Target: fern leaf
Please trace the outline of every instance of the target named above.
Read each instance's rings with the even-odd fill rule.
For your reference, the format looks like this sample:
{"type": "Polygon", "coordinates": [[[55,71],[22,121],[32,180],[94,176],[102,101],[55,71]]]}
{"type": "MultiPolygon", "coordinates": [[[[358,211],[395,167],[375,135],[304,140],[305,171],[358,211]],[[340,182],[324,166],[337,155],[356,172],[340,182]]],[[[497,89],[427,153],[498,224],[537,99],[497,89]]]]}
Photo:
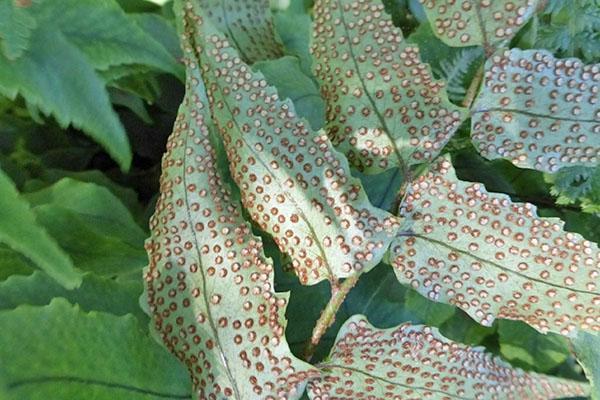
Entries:
{"type": "Polygon", "coordinates": [[[436,35],[449,46],[460,47],[478,45],[483,45],[488,54],[502,44],[508,42],[529,19],[533,14],[540,0],[518,0],[504,1],[482,0],[419,0],[422,5],[436,35]]]}
{"type": "Polygon", "coordinates": [[[586,65],[576,59],[555,59],[550,52],[539,50],[522,51],[514,49],[499,52],[486,63],[485,81],[482,90],[473,107],[472,128],[472,138],[480,153],[488,159],[507,158],[518,166],[553,173],[565,166],[594,166],[600,162],[600,107],[597,94],[600,89],[600,64],[586,65]]]}
{"type": "Polygon", "coordinates": [[[415,182],[408,194],[401,213],[406,219],[404,227],[405,235],[392,244],[391,261],[401,282],[410,285],[429,299],[458,306],[483,325],[490,326],[496,317],[524,321],[543,333],[549,331],[572,337],[578,330],[600,331],[600,288],[597,281],[600,276],[600,252],[597,245],[586,240],[578,234],[563,231],[563,222],[558,219],[538,217],[534,206],[527,203],[512,203],[507,195],[488,193],[481,184],[458,181],[449,160],[443,159],[428,173],[415,182]]]}
{"type": "Polygon", "coordinates": [[[146,294],[155,326],[165,345],[186,364],[191,374],[197,398],[266,399],[294,399],[300,396],[307,378],[316,373],[315,369],[292,356],[284,336],[286,322],[283,318],[288,296],[274,292],[273,265],[264,255],[261,240],[253,235],[250,226],[243,219],[239,202],[233,199],[219,165],[216,136],[212,126],[206,95],[190,37],[184,43],[187,68],[187,91],[163,160],[163,174],[161,178],[161,193],[151,224],[152,236],[147,245],[151,262],[146,271],[146,294]]]}
{"type": "Polygon", "coordinates": [[[335,344],[327,361],[318,366],[323,371],[321,377],[310,382],[308,392],[311,400],[324,400],[361,399],[378,400],[397,399],[464,400],[468,399],[487,400],[515,399],[540,400],[584,395],[590,390],[586,384],[533,373],[527,373],[511,367],[500,359],[484,352],[482,348],[474,348],[451,341],[443,337],[436,329],[421,325],[405,324],[385,330],[374,328],[363,316],[357,315],[348,320],[340,330],[335,344]]]}
{"type": "Polygon", "coordinates": [[[236,48],[243,60],[251,64],[257,61],[280,58],[283,54],[283,46],[273,27],[273,22],[269,4],[269,0],[251,0],[235,1],[213,0],[198,0],[200,6],[205,10],[205,14],[236,48]]]}
{"type": "Polygon", "coordinates": [[[434,69],[434,73],[445,80],[447,84],[447,91],[450,99],[455,102],[459,103],[463,101],[465,95],[470,82],[468,78],[472,78],[471,74],[477,61],[481,60],[483,56],[481,49],[477,47],[460,48],[453,57],[449,59],[444,59],[440,61],[439,68],[434,69]]]}
{"type": "Polygon", "coordinates": [[[376,173],[399,166],[406,172],[409,166],[429,161],[436,157],[458,127],[465,116],[463,110],[449,103],[443,83],[434,79],[431,69],[420,60],[418,48],[405,41],[400,30],[393,25],[382,4],[373,0],[318,0],[315,6],[314,38],[312,52],[316,60],[314,68],[315,74],[321,85],[321,92],[327,103],[327,131],[333,143],[359,170],[369,173],[376,173]]]}
{"type": "Polygon", "coordinates": [[[10,60],[14,60],[20,57],[29,47],[32,32],[37,26],[37,22],[30,12],[29,7],[25,7],[19,6],[14,0],[2,0],[0,3],[0,49],[4,56],[10,60]]]}
{"type": "MultiPolygon", "coordinates": [[[[262,74],[251,70],[242,60],[226,38],[206,19],[203,23],[194,23],[202,31],[195,43],[197,48],[205,44],[201,61],[214,120],[223,138],[233,178],[241,190],[243,204],[262,229],[272,235],[282,251],[290,255],[296,272],[304,284],[313,284],[326,279],[332,280],[365,272],[376,265],[383,256],[398,225],[396,217],[371,205],[358,179],[352,177],[346,159],[336,151],[324,133],[312,131],[306,121],[298,118],[292,102],[280,99],[275,88],[268,85],[262,74]]],[[[190,16],[187,21],[196,21],[201,16],[190,16]]]]}

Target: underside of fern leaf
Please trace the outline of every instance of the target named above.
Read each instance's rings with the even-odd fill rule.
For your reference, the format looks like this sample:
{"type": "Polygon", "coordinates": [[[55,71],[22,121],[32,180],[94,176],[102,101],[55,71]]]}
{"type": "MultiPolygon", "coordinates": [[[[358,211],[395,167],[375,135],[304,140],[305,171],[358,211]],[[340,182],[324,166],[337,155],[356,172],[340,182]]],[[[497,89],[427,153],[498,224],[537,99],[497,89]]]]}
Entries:
{"type": "Polygon", "coordinates": [[[249,63],[267,59],[275,59],[283,56],[283,45],[274,30],[273,23],[268,0],[245,0],[241,1],[211,0],[197,0],[205,13],[211,20],[224,34],[230,42],[234,44],[242,59],[249,63]]]}
{"type": "Polygon", "coordinates": [[[487,62],[483,88],[472,109],[472,138],[481,154],[487,158],[507,158],[519,167],[532,168],[547,172],[555,172],[562,167],[575,165],[594,166],[600,163],[600,104],[598,98],[600,87],[600,64],[586,65],[576,59],[557,59],[549,52],[542,50],[526,50],[511,49],[498,52],[487,62]]]}
{"type": "MultiPolygon", "coordinates": [[[[295,358],[290,351],[284,336],[286,322],[284,318],[287,296],[274,292],[272,263],[263,253],[261,240],[254,236],[241,214],[241,205],[231,198],[230,191],[218,166],[216,134],[212,129],[206,95],[191,46],[185,44],[188,79],[187,91],[163,160],[163,174],[161,180],[161,194],[151,224],[152,236],[146,245],[152,262],[146,271],[146,293],[156,328],[166,347],[189,368],[198,399],[295,399],[301,395],[306,379],[317,372],[310,366],[295,358]]],[[[190,44],[190,38],[187,32],[183,35],[190,44]]]]}
{"type": "Polygon", "coordinates": [[[394,27],[382,4],[373,0],[317,0],[315,7],[315,18],[312,51],[316,62],[314,68],[315,74],[321,85],[321,92],[327,103],[327,131],[334,145],[347,156],[351,164],[368,173],[375,173],[399,166],[407,172],[408,166],[429,161],[436,157],[465,117],[463,110],[449,102],[443,82],[435,80],[429,66],[421,61],[417,47],[405,41],[399,28],[394,27]]]}
{"type": "Polygon", "coordinates": [[[367,271],[380,261],[399,225],[396,217],[371,205],[359,181],[351,176],[347,160],[334,149],[324,132],[313,132],[305,120],[298,118],[291,100],[280,100],[275,88],[268,85],[262,74],[254,71],[243,61],[227,39],[208,20],[195,25],[201,30],[195,47],[206,46],[200,57],[214,121],[219,129],[227,151],[232,177],[241,190],[243,204],[252,218],[265,231],[272,235],[281,250],[291,256],[293,266],[303,284],[313,284],[325,279],[334,280],[367,271]]]}
{"type": "Polygon", "coordinates": [[[419,0],[423,5],[427,17],[431,23],[434,33],[443,41],[450,46],[459,47],[477,45],[483,45],[488,54],[500,45],[511,39],[533,14],[540,0],[430,0],[419,0]]]}
{"type": "Polygon", "coordinates": [[[402,230],[408,232],[391,245],[391,262],[400,281],[410,285],[431,300],[457,305],[483,325],[489,326],[496,317],[523,321],[543,332],[551,331],[572,337],[578,330],[600,331],[600,254],[597,245],[586,240],[578,234],[565,232],[559,219],[537,217],[535,206],[527,203],[514,203],[505,195],[488,193],[481,184],[458,181],[449,159],[442,159],[433,169],[414,183],[400,212],[406,219],[402,230]]]}
{"type": "Polygon", "coordinates": [[[589,389],[587,385],[572,381],[523,371],[512,367],[502,360],[484,352],[482,348],[475,348],[453,342],[440,335],[437,329],[419,325],[405,324],[394,328],[383,330],[371,326],[364,316],[357,315],[353,317],[341,328],[329,358],[319,366],[323,375],[309,383],[308,392],[311,400],[386,400],[390,399],[469,400],[544,400],[584,395],[589,389]]]}

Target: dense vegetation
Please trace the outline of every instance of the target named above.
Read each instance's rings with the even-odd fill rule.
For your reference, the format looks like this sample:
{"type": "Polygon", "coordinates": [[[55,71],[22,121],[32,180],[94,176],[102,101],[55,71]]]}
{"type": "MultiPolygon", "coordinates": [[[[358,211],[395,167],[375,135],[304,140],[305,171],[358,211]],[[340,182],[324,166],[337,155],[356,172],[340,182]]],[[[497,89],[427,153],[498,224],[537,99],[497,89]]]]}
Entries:
{"type": "Polygon", "coordinates": [[[0,399],[320,399],[545,399],[600,395],[600,249],[600,9],[599,0],[317,0],[265,1],[176,0],[160,6],[143,0],[0,0],[0,399]]]}

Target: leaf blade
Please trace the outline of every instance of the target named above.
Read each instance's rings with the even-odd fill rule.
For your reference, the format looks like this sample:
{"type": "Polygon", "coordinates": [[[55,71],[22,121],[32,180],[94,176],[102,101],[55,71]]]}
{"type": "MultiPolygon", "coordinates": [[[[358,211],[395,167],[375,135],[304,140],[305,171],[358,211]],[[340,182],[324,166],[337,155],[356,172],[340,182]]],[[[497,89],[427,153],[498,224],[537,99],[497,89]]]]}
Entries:
{"type": "Polygon", "coordinates": [[[20,93],[29,103],[34,105],[47,114],[53,115],[61,126],[65,127],[71,124],[82,129],[105,148],[124,170],[129,168],[132,156],[126,133],[121,123],[112,108],[103,83],[81,52],[74,46],[57,30],[50,28],[39,28],[33,34],[30,47],[27,54],[14,61],[9,60],[0,55],[0,92],[13,99],[20,93]],[[95,110],[94,115],[89,114],[89,110],[95,110]]]}
{"type": "Polygon", "coordinates": [[[74,266],[69,257],[37,222],[34,214],[31,210],[28,203],[20,196],[12,181],[0,170],[0,218],[2,222],[0,226],[0,241],[8,245],[15,250],[25,255],[50,276],[67,289],[73,289],[81,284],[81,273],[74,266]]]}
{"type": "Polygon", "coordinates": [[[351,164],[368,173],[377,173],[399,165],[405,174],[411,165],[429,161],[436,157],[466,116],[464,110],[450,103],[443,82],[435,80],[429,66],[421,61],[418,48],[404,40],[401,31],[393,25],[391,19],[385,14],[383,5],[372,1],[340,0],[321,0],[316,3],[315,13],[316,17],[313,32],[314,38],[311,50],[316,61],[313,70],[321,86],[321,92],[327,103],[327,131],[334,145],[347,156],[351,164]]]}
{"type": "Polygon", "coordinates": [[[321,365],[322,377],[309,382],[309,397],[313,400],[334,398],[343,399],[371,399],[375,400],[394,398],[426,398],[434,400],[451,399],[482,399],[516,398],[545,400],[549,398],[582,395],[588,390],[586,385],[580,385],[576,382],[522,371],[511,367],[501,360],[483,352],[482,348],[474,348],[450,341],[439,334],[437,329],[421,325],[404,324],[398,327],[382,330],[373,327],[363,316],[358,315],[353,317],[342,327],[328,360],[321,365]]]}
{"type": "Polygon", "coordinates": [[[469,0],[460,2],[449,0],[419,0],[423,7],[435,34],[448,45],[458,47],[477,45],[483,45],[488,53],[493,51],[499,45],[511,39],[533,14],[538,4],[538,0],[517,0],[509,2],[498,2],[482,0],[469,0]]]}
{"type": "Polygon", "coordinates": [[[407,233],[392,245],[390,260],[400,281],[411,286],[430,299],[457,305],[484,326],[490,326],[495,317],[522,320],[542,332],[550,331],[568,336],[576,334],[577,330],[600,331],[600,293],[597,286],[597,278],[600,273],[600,252],[597,245],[586,240],[578,234],[563,231],[563,222],[557,219],[537,217],[535,206],[528,203],[512,203],[506,195],[488,193],[481,184],[459,181],[449,160],[443,159],[427,174],[414,183],[400,213],[407,219],[404,228],[407,233]]]}
{"type": "Polygon", "coordinates": [[[224,2],[220,0],[199,0],[199,4],[205,11],[207,16],[235,46],[245,61],[251,64],[257,61],[272,59],[276,59],[283,56],[283,46],[274,29],[272,17],[268,0],[247,0],[243,2],[235,3],[224,2]]]}
{"type": "Polygon", "coordinates": [[[195,46],[205,46],[201,60],[213,117],[223,139],[233,179],[241,190],[242,202],[252,218],[266,232],[272,235],[282,251],[290,255],[294,269],[304,284],[314,284],[326,279],[333,280],[364,272],[374,267],[382,257],[398,225],[396,217],[371,205],[358,179],[351,176],[347,160],[335,150],[323,131],[313,132],[306,121],[298,118],[291,100],[280,100],[275,88],[268,85],[262,74],[251,70],[240,58],[224,36],[206,20],[200,26],[201,32],[195,46]]]}
{"type": "MultiPolygon", "coordinates": [[[[186,26],[183,33],[188,77],[186,94],[163,160],[163,174],[161,178],[161,194],[151,224],[152,237],[147,246],[151,262],[146,271],[146,295],[157,330],[166,346],[186,363],[192,375],[195,393],[198,398],[217,396],[237,399],[276,398],[296,399],[300,396],[306,379],[317,372],[310,366],[295,358],[290,351],[284,335],[285,327],[284,310],[287,303],[287,295],[276,293],[273,286],[273,264],[264,256],[261,240],[254,236],[242,216],[240,203],[231,197],[230,189],[222,174],[218,153],[220,145],[212,127],[206,95],[193,48],[191,35],[186,26]]],[[[181,21],[193,20],[194,11],[190,2],[181,1],[176,9],[181,14],[181,21]]]]}
{"type": "Polygon", "coordinates": [[[110,314],[95,312],[85,313],[60,297],[43,307],[21,306],[14,310],[0,311],[0,321],[3,327],[0,333],[0,359],[11,361],[0,364],[0,393],[8,400],[28,399],[37,400],[52,398],[77,398],[81,396],[103,400],[122,398],[145,400],[161,398],[190,398],[182,395],[189,386],[189,380],[184,369],[165,351],[141,330],[140,326],[132,316],[118,317],[110,314]],[[103,355],[100,357],[86,357],[87,354],[103,355]],[[28,332],[22,336],[16,332],[28,332]]]}
{"type": "Polygon", "coordinates": [[[485,79],[482,90],[472,108],[472,138],[481,155],[490,159],[507,158],[517,166],[553,173],[563,166],[596,166],[600,161],[600,108],[596,103],[596,95],[599,85],[598,65],[585,65],[576,59],[557,59],[550,53],[544,50],[526,50],[512,49],[499,52],[486,63],[485,79]]]}

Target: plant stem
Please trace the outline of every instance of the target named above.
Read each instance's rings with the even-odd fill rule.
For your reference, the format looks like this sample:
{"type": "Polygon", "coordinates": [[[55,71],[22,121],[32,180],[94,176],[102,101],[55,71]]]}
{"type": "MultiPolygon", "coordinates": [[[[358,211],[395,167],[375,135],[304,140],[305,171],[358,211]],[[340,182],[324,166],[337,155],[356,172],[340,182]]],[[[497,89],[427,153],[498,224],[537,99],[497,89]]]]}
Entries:
{"type": "Polygon", "coordinates": [[[470,109],[478,93],[481,84],[483,80],[485,61],[479,68],[475,74],[474,78],[470,85],[466,94],[463,102],[463,106],[470,109]]]}
{"type": "Polygon", "coordinates": [[[332,286],[332,295],[327,305],[323,311],[313,330],[311,340],[307,345],[304,354],[306,361],[310,361],[322,337],[330,326],[334,323],[337,312],[351,289],[355,286],[359,278],[360,274],[356,274],[348,278],[338,285],[332,286]]]}

